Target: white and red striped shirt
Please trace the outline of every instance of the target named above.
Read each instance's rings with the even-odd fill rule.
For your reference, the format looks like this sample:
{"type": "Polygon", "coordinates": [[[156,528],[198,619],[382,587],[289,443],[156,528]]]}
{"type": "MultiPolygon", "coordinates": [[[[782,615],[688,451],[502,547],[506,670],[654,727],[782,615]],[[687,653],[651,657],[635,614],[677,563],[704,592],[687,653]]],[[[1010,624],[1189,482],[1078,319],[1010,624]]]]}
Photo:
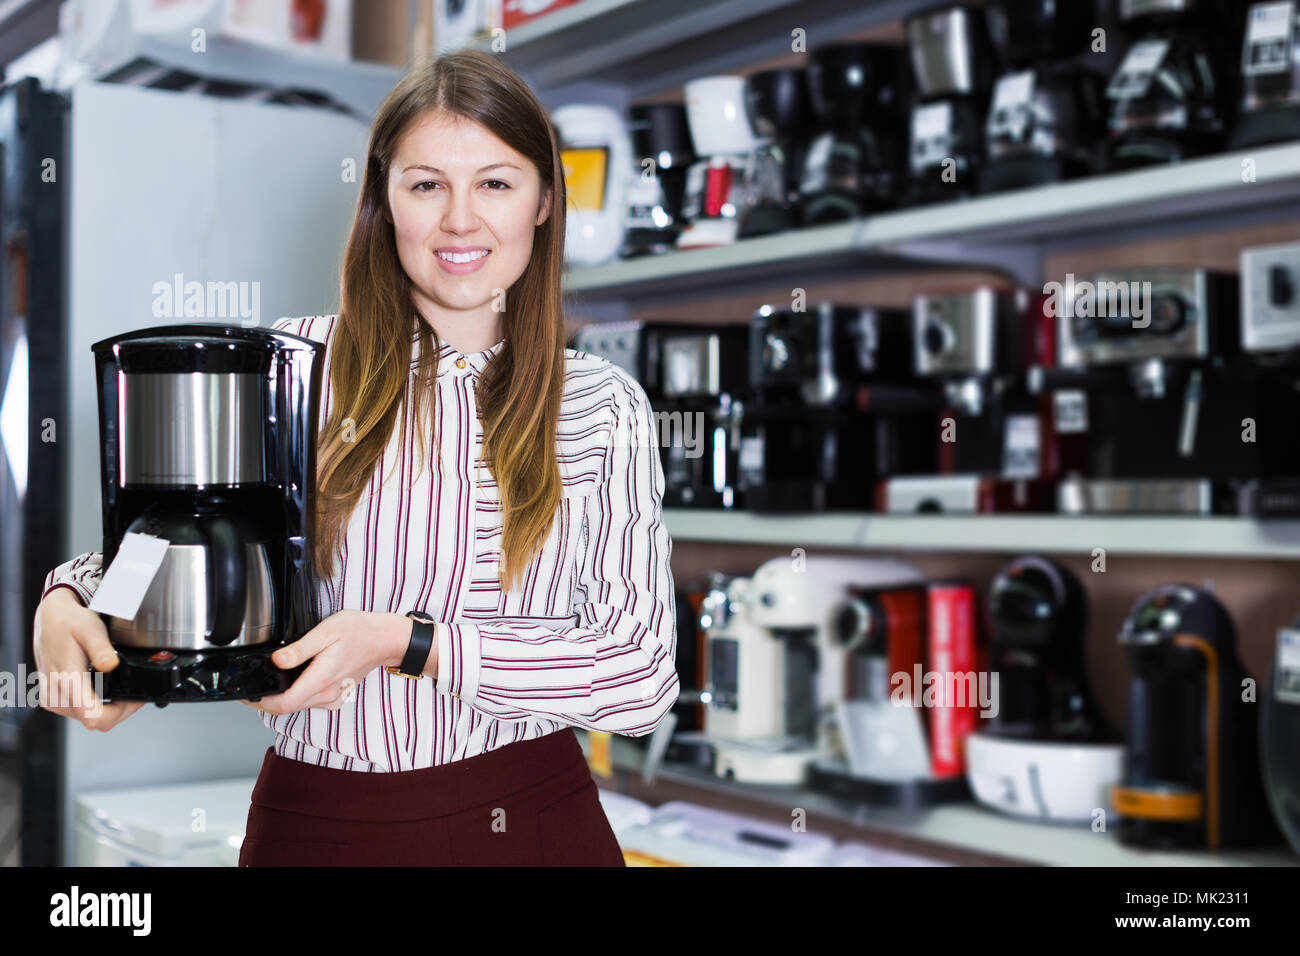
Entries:
{"type": "MultiPolygon", "coordinates": [[[[441,344],[432,417],[441,445],[426,435],[423,468],[416,461],[415,415],[403,415],[353,515],[336,557],[334,578],[321,584],[322,613],[345,609],[400,613],[419,608],[435,620],[439,678],[411,680],[374,669],[340,710],[308,709],[287,715],[262,715],[276,735],[275,752],[289,758],[356,771],[399,771],[449,763],[572,726],[638,737],[651,732],[677,700],[675,597],[670,565],[671,543],[662,515],[663,476],[649,401],[636,379],[603,358],[566,348],[566,381],[556,441],[563,488],[551,532],[514,590],[502,592],[498,580],[502,525],[498,488],[481,458],[483,437],[475,406],[474,383],[503,342],[469,355],[441,344]]],[[[101,577],[99,552],[75,557],[48,574],[44,590],[68,586],[88,604],[101,577]]],[[[280,319],[273,327],[326,343],[321,423],[330,413],[329,346],[337,316],[280,319]]],[[[413,340],[408,399],[416,382],[417,351],[413,340]]]]}

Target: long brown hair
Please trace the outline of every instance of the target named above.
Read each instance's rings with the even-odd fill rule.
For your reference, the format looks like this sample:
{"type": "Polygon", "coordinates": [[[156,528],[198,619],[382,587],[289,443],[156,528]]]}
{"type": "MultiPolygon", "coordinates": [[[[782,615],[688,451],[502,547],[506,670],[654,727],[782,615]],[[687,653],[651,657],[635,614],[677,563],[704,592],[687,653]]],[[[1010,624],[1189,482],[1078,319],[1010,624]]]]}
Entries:
{"type": "Polygon", "coordinates": [[[387,201],[388,173],[399,141],[411,124],[435,110],[475,121],[533,163],[539,174],[541,203],[550,195],[550,213],[534,233],[532,252],[524,272],[510,289],[502,318],[505,342],[480,375],[475,394],[483,432],[485,462],[499,488],[503,512],[500,582],[505,591],[517,581],[545,539],[560,501],[561,483],[555,443],[565,372],[561,274],[563,266],[566,197],[557,141],[546,111],[524,81],[488,53],[460,49],[434,58],[404,76],[381,104],[373,124],[358,203],[342,266],[340,314],[331,347],[332,407],[318,444],[316,572],[331,579],[346,526],[390,439],[400,412],[404,447],[409,411],[406,399],[414,338],[419,338],[418,427],[421,450],[430,416],[440,339],[414,309],[411,281],[401,266],[387,201]]]}

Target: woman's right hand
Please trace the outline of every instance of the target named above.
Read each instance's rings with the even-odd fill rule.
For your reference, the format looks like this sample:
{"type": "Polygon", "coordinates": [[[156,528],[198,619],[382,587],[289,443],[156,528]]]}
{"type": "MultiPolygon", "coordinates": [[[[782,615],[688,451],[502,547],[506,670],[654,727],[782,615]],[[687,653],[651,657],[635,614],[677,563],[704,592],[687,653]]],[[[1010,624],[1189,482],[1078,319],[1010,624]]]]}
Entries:
{"type": "Polygon", "coordinates": [[[144,701],[122,701],[104,704],[95,693],[89,668],[92,663],[97,671],[106,672],[117,666],[119,658],[109,639],[107,630],[99,614],[86,608],[68,588],[58,588],[47,595],[38,606],[34,623],[34,649],[36,666],[40,674],[40,707],[77,720],[89,729],[107,731],[141,708],[144,701]]]}

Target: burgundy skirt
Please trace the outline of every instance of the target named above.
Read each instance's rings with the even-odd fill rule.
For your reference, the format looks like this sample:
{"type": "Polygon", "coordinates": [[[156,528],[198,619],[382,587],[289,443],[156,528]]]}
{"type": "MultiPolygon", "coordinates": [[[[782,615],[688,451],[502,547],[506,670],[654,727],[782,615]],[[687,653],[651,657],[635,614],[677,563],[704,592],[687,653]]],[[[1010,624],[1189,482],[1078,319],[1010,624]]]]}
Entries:
{"type": "Polygon", "coordinates": [[[253,794],[239,865],[251,866],[624,866],[623,855],[599,801],[598,790],[574,732],[568,728],[530,740],[513,743],[483,754],[441,766],[400,772],[359,772],[318,766],[267,752],[253,794]]]}

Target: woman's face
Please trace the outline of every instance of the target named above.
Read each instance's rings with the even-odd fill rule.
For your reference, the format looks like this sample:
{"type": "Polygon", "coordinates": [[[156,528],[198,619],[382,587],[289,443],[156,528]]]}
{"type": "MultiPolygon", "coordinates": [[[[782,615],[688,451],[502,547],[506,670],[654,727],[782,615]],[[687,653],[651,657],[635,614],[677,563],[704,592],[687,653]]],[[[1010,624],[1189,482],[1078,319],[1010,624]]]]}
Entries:
{"type": "Polygon", "coordinates": [[[449,317],[458,323],[467,317],[493,323],[501,313],[495,304],[523,273],[531,253],[534,230],[549,214],[549,202],[542,203],[540,177],[534,164],[475,121],[435,112],[415,121],[398,142],[388,181],[388,198],[400,262],[412,282],[417,306],[427,319],[436,321],[439,312],[474,313],[478,315],[449,317]]]}

